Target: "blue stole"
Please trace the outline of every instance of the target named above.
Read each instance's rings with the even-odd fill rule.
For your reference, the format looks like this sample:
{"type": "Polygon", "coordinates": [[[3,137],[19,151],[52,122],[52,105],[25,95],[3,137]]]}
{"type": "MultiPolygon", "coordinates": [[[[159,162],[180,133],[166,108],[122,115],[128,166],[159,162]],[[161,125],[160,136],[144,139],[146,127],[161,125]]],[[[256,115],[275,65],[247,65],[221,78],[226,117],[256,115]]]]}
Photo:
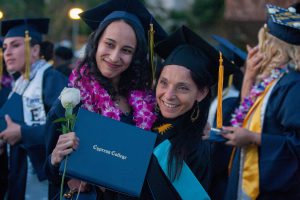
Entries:
{"type": "Polygon", "coordinates": [[[191,199],[206,200],[210,200],[210,198],[207,193],[202,186],[188,166],[183,160],[183,165],[181,173],[179,177],[172,182],[169,176],[167,171],[168,161],[168,157],[171,145],[170,140],[166,140],[160,144],[155,148],[153,153],[157,159],[160,166],[164,173],[178,193],[180,197],[184,200],[191,199]]]}

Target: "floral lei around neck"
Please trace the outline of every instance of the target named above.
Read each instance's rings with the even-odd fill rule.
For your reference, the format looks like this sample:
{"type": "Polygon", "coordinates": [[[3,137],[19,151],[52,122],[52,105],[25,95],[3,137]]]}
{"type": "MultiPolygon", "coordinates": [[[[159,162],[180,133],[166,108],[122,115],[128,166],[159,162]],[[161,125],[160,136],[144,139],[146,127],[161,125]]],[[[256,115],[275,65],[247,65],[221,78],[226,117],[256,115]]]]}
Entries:
{"type": "MultiPolygon", "coordinates": [[[[99,82],[92,77],[84,75],[84,73],[89,74],[89,70],[86,64],[80,68],[80,74],[81,78],[79,81],[75,81],[78,79],[79,75],[76,69],[73,70],[70,76],[69,81],[70,81],[69,86],[77,88],[80,90],[81,100],[83,104],[82,107],[92,112],[95,112],[104,116],[120,121],[122,112],[116,105],[116,104],[106,90],[101,86],[99,82]]],[[[157,118],[154,112],[155,103],[155,99],[151,92],[147,91],[134,90],[129,93],[128,101],[129,105],[133,108],[133,119],[137,127],[147,130],[151,130],[152,125],[157,118]]]]}
{"type": "Polygon", "coordinates": [[[252,86],[252,87],[249,94],[243,101],[240,105],[234,112],[232,115],[231,124],[235,127],[242,127],[245,118],[248,112],[255,102],[258,97],[263,93],[265,89],[272,81],[281,77],[284,73],[288,73],[288,70],[285,66],[285,68],[276,68],[271,71],[271,75],[269,77],[265,78],[260,82],[252,86]]]}

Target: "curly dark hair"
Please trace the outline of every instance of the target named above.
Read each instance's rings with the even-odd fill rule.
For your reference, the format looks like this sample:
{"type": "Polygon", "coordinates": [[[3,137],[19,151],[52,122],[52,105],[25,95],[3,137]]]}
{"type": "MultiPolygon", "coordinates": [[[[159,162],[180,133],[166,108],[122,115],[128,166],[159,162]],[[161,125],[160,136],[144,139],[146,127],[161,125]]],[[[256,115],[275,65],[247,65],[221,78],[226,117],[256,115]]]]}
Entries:
{"type": "MultiPolygon", "coordinates": [[[[111,20],[108,20],[101,24],[96,31],[93,32],[89,37],[85,52],[84,58],[79,64],[77,68],[79,74],[80,69],[83,65],[87,64],[90,73],[84,72],[84,76],[93,76],[108,92],[112,96],[113,100],[117,94],[127,97],[131,90],[139,90],[150,89],[151,85],[150,66],[147,59],[147,44],[145,35],[143,30],[141,34],[141,30],[137,28],[135,24],[125,19],[115,19],[111,20]],[[137,47],[135,51],[131,62],[128,68],[123,72],[122,72],[118,87],[118,91],[115,90],[110,80],[102,75],[97,66],[95,55],[96,55],[99,40],[107,26],[111,23],[119,20],[123,21],[132,27],[135,32],[136,37],[137,41],[137,47]]],[[[79,75],[78,81],[81,77],[79,75]]]]}

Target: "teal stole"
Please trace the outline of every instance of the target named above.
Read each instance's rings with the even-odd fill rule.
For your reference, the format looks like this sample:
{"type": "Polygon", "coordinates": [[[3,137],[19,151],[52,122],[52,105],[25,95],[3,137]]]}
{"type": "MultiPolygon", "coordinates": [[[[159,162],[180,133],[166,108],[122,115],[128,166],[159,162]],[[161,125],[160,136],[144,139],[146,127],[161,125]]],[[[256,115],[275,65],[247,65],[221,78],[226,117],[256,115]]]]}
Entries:
{"type": "Polygon", "coordinates": [[[160,144],[155,148],[153,153],[157,159],[160,166],[164,173],[178,193],[183,200],[195,200],[193,199],[202,200],[210,200],[210,198],[198,180],[185,162],[183,160],[183,165],[181,173],[179,177],[172,182],[169,176],[167,171],[168,161],[168,157],[171,145],[170,140],[166,140],[160,144]]]}

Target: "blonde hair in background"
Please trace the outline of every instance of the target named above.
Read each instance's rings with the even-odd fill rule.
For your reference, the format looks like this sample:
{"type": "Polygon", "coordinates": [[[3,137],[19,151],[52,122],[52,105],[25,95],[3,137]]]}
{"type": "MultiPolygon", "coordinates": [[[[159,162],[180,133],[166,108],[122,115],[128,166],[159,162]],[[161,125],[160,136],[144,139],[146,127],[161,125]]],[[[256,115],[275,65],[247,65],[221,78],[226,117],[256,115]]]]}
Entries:
{"type": "Polygon", "coordinates": [[[285,65],[291,61],[291,57],[290,57],[288,52],[292,52],[293,46],[275,37],[268,33],[266,29],[262,28],[259,31],[258,38],[260,45],[261,43],[260,50],[260,51],[263,55],[262,65],[258,77],[257,76],[258,80],[259,81],[265,77],[269,76],[272,69],[285,65]]]}
{"type": "Polygon", "coordinates": [[[288,53],[291,59],[291,64],[293,64],[294,68],[296,71],[300,71],[300,46],[294,45],[293,46],[293,47],[291,51],[288,51],[288,53]]]}

